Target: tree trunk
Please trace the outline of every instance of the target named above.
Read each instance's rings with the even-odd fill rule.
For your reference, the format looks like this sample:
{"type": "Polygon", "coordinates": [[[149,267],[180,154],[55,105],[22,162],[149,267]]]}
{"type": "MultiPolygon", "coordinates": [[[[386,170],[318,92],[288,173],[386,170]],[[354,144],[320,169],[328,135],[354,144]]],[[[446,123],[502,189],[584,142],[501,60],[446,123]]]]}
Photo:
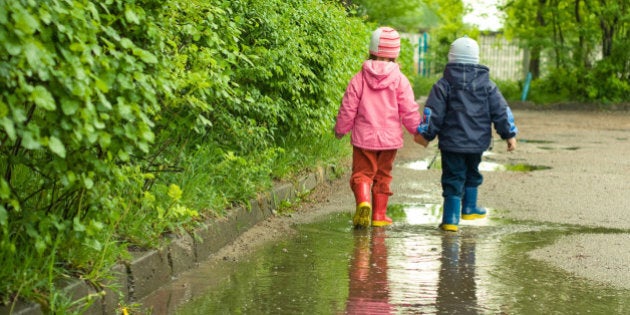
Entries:
{"type": "Polygon", "coordinates": [[[529,64],[529,70],[532,74],[532,78],[535,79],[540,77],[540,65],[541,47],[537,46],[531,48],[529,64]]]}
{"type": "MultiPolygon", "coordinates": [[[[575,52],[574,61],[578,67],[579,66],[588,67],[588,61],[584,54],[585,48],[585,37],[581,29],[578,33],[578,46],[575,52]]],[[[582,19],[581,15],[580,4],[581,0],[576,0],[574,8],[575,20],[578,28],[582,28],[582,19]]]]}
{"type": "Polygon", "coordinates": [[[600,22],[600,27],[602,31],[602,55],[604,59],[611,56],[612,49],[613,45],[614,27],[617,21],[616,18],[613,23],[607,23],[603,18],[600,22]]]}
{"type": "MultiPolygon", "coordinates": [[[[535,46],[531,48],[531,53],[530,57],[529,70],[532,74],[533,79],[540,78],[540,67],[541,61],[540,63],[542,48],[540,44],[535,44],[535,46]]],[[[538,2],[537,15],[536,19],[541,29],[545,29],[544,28],[546,24],[543,14],[547,1],[548,0],[539,0],[538,2]]]]}

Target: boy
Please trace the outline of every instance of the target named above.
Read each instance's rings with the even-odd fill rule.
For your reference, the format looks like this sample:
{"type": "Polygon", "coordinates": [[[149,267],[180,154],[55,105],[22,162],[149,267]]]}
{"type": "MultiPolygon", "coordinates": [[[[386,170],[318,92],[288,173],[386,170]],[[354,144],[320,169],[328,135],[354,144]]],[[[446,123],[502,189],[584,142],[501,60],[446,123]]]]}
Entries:
{"type": "Polygon", "coordinates": [[[489,68],[479,64],[479,47],[476,41],[465,36],[454,41],[449,50],[448,61],[442,78],[435,83],[426,102],[423,119],[418,128],[418,135],[414,135],[414,141],[426,147],[437,135],[439,139],[439,148],[441,152],[442,168],[441,184],[444,201],[442,222],[440,228],[446,231],[457,231],[460,218],[465,219],[485,218],[486,210],[477,206],[478,187],[484,180],[478,168],[484,151],[489,148],[492,136],[492,124],[500,137],[507,141],[507,151],[513,151],[516,147],[516,135],[518,131],[511,110],[494,82],[489,79],[489,68]]]}

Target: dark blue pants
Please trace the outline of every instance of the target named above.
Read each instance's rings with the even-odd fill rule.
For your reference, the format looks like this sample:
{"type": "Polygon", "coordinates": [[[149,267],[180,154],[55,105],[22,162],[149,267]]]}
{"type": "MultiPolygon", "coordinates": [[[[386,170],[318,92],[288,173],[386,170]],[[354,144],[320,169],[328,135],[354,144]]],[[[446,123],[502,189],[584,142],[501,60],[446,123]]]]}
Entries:
{"type": "Polygon", "coordinates": [[[477,187],[481,185],[483,181],[483,177],[478,168],[482,157],[482,153],[477,154],[475,153],[457,153],[441,151],[442,173],[441,180],[443,197],[455,196],[462,198],[465,187],[477,187]]]}

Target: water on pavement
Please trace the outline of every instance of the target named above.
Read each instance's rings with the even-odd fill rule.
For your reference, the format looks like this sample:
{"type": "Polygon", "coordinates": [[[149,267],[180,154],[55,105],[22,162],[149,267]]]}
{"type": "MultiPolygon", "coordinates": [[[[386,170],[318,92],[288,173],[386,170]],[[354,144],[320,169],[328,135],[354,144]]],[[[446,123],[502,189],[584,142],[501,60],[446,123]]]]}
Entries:
{"type": "Polygon", "coordinates": [[[438,205],[402,205],[403,210],[395,214],[397,223],[391,227],[354,230],[350,228],[350,214],[346,212],[331,215],[321,222],[299,226],[297,235],[267,246],[239,262],[225,261],[201,268],[177,281],[183,291],[192,289],[187,302],[177,307],[177,314],[461,314],[617,314],[630,309],[630,292],[592,283],[528,257],[527,251],[552,243],[560,235],[592,232],[582,228],[485,219],[462,222],[459,233],[443,232],[437,229],[440,209],[438,205]]]}

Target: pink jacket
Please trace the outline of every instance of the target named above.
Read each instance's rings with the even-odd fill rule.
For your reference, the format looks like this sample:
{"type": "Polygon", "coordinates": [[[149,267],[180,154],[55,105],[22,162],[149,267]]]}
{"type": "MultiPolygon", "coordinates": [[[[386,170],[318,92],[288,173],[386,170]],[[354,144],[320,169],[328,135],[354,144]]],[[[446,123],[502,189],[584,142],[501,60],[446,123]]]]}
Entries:
{"type": "Polygon", "coordinates": [[[344,135],[352,130],[351,142],[353,146],[369,150],[381,150],[398,149],[403,147],[403,125],[410,134],[417,134],[417,128],[422,118],[418,110],[419,106],[415,101],[413,91],[407,78],[401,73],[398,64],[392,62],[368,60],[363,63],[362,70],[352,78],[343,97],[341,105],[338,112],[336,124],[334,129],[337,134],[344,135]]]}

